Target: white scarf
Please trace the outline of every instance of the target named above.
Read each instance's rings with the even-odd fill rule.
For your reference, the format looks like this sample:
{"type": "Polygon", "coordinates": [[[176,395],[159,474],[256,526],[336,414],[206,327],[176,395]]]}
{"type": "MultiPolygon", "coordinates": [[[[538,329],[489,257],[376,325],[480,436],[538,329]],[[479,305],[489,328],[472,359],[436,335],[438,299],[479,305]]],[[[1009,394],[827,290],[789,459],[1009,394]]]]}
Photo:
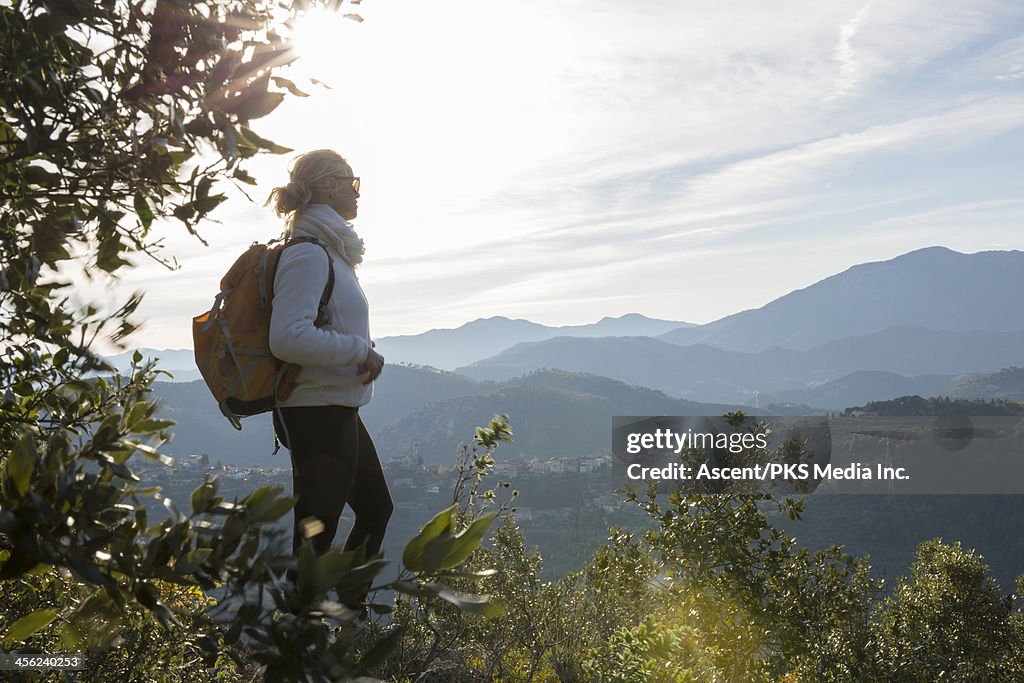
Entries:
{"type": "Polygon", "coordinates": [[[354,268],[362,262],[365,249],[364,242],[356,233],[352,225],[342,217],[331,207],[325,204],[310,204],[295,219],[289,229],[289,237],[299,230],[317,238],[354,268]]]}

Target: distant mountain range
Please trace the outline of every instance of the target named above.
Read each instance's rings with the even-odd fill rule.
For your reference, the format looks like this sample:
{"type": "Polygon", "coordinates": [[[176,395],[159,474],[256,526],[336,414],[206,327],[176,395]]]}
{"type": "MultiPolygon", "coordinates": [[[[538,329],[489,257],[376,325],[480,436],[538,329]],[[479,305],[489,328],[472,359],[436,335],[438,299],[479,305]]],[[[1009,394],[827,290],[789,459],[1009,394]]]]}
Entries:
{"type": "Polygon", "coordinates": [[[743,311],[704,325],[671,331],[658,337],[662,340],[684,346],[705,344],[728,350],[758,352],[775,346],[803,350],[846,337],[859,336],[897,326],[916,326],[936,330],[963,332],[978,330],[1007,331],[1024,329],[1024,308],[1021,304],[1021,293],[1024,289],[1024,251],[992,251],[964,254],[939,246],[914,251],[886,261],[862,264],[781,297],[757,309],[743,311]]]}
{"type": "Polygon", "coordinates": [[[903,326],[829,342],[805,351],[774,348],[754,354],[702,345],[681,347],[650,337],[581,339],[561,337],[542,342],[520,344],[489,359],[456,370],[461,374],[479,379],[504,380],[545,367],[609,376],[623,382],[665,391],[670,395],[704,401],[750,403],[754,392],[774,393],[788,389],[801,389],[859,371],[872,370],[908,376],[938,374],[954,375],[994,371],[1024,362],[1024,330],[956,332],[929,330],[921,327],[903,326]]]}
{"type": "MultiPolygon", "coordinates": [[[[421,334],[377,338],[377,347],[389,363],[404,362],[449,369],[473,367],[472,376],[505,379],[518,373],[484,372],[481,368],[511,361],[524,351],[518,344],[541,343],[560,337],[589,340],[620,337],[644,337],[684,347],[701,345],[727,351],[758,353],[777,347],[806,352],[843,339],[864,338],[894,328],[923,328],[937,333],[1008,332],[1024,330],[1024,308],[1018,299],[1024,287],[1024,251],[997,251],[963,254],[941,247],[929,247],[886,261],[859,265],[773,301],[760,308],[737,313],[704,325],[652,319],[638,314],[603,319],[593,324],[557,327],[500,317],[476,320],[454,329],[435,329],[421,334]]],[[[888,371],[906,375],[932,373],[936,370],[911,371],[908,367],[880,364],[857,350],[865,364],[853,356],[840,369],[825,368],[825,377],[798,373],[801,382],[822,382],[856,370],[888,371]]],[[[190,350],[142,351],[147,355],[159,355],[161,368],[174,373],[174,381],[187,381],[198,377],[190,350]]],[[[520,362],[519,373],[547,366],[590,372],[630,380],[634,379],[615,370],[615,360],[602,358],[602,364],[567,366],[545,362],[520,362]]],[[[941,374],[996,370],[1021,359],[1012,357],[1002,364],[995,359],[981,367],[967,356],[963,367],[942,364],[941,374]]],[[[671,392],[707,398],[663,381],[656,386],[671,392]]],[[[651,343],[633,350],[656,355],[668,352],[651,343]]],[[[126,367],[130,353],[113,358],[117,367],[126,367]]],[[[705,379],[690,377],[685,381],[697,389],[705,379]]],[[[799,381],[770,389],[802,388],[799,381]]],[[[895,334],[894,342],[915,341],[895,334]]],[[[961,339],[970,356],[970,339],[961,339]]]]}
{"type": "MultiPolygon", "coordinates": [[[[188,382],[156,382],[153,391],[161,406],[157,414],[178,422],[172,430],[175,438],[162,450],[170,455],[179,457],[193,453],[207,453],[212,459],[240,465],[283,466],[289,464],[287,450],[282,450],[283,458],[273,456],[273,431],[270,415],[262,415],[242,419],[242,431],[235,430],[219,412],[214,400],[203,380],[188,382]]],[[[396,365],[388,366],[376,383],[374,400],[359,412],[374,435],[386,425],[431,402],[449,398],[491,392],[497,387],[497,383],[479,381],[435,369],[396,365]]]]}
{"type": "Polygon", "coordinates": [[[382,452],[402,454],[415,452],[428,463],[451,462],[454,456],[453,444],[470,439],[475,427],[486,424],[496,413],[509,414],[514,442],[501,448],[502,457],[545,458],[566,456],[571,457],[611,451],[611,418],[616,415],[718,415],[739,409],[753,411],[749,406],[698,403],[669,397],[661,392],[629,385],[603,377],[552,370],[542,370],[500,385],[488,393],[451,398],[429,404],[382,428],[374,440],[382,452]]]}
{"type": "MultiPolygon", "coordinates": [[[[202,378],[196,364],[193,349],[163,349],[139,348],[145,360],[156,358],[158,362],[157,369],[171,373],[171,378],[160,376],[163,381],[184,382],[189,382],[202,378]]],[[[106,360],[121,372],[126,372],[130,367],[134,350],[106,357],[106,360]]]]}
{"type": "MultiPolygon", "coordinates": [[[[873,401],[912,394],[1024,399],[1024,369],[1012,368],[993,374],[967,377],[935,376],[904,378],[888,373],[858,372],[804,391],[761,395],[762,410],[732,403],[707,404],[672,398],[659,391],[626,384],[609,378],[554,370],[542,370],[508,382],[479,381],[430,368],[397,365],[387,367],[375,388],[375,399],[360,411],[384,459],[415,452],[428,463],[452,462],[457,443],[471,439],[475,427],[485,424],[496,413],[509,413],[514,433],[514,443],[500,449],[500,456],[527,458],[584,455],[608,449],[612,415],[715,415],[740,408],[757,413],[805,414],[804,409],[763,408],[771,401],[786,400],[820,409],[840,409],[868,402],[854,400],[866,395],[873,401]]],[[[272,457],[273,435],[269,414],[245,419],[241,432],[234,430],[216,409],[203,381],[184,383],[158,382],[154,388],[161,405],[158,414],[176,420],[173,441],[161,450],[178,457],[193,453],[207,453],[212,459],[243,466],[288,466],[287,450],[272,457]]]]}
{"type": "Polygon", "coordinates": [[[691,323],[653,319],[639,314],[628,314],[616,318],[606,317],[595,323],[583,325],[552,327],[520,319],[511,319],[499,316],[475,320],[454,329],[436,329],[415,335],[384,337],[375,340],[378,350],[387,360],[426,365],[449,370],[492,356],[518,343],[541,341],[559,336],[580,337],[655,336],[675,329],[691,327],[691,323]]]}
{"type": "MultiPolygon", "coordinates": [[[[374,401],[359,410],[384,459],[409,453],[415,448],[427,463],[453,462],[456,444],[472,439],[475,427],[484,425],[497,413],[508,413],[516,436],[514,445],[500,449],[503,456],[550,457],[596,453],[610,448],[611,416],[619,414],[720,414],[742,406],[703,404],[671,398],[660,392],[628,385],[606,378],[555,371],[538,372],[508,383],[481,382],[428,368],[398,365],[387,367],[375,387],[374,401]]],[[[212,460],[246,466],[287,466],[289,462],[286,449],[272,457],[273,433],[269,414],[243,419],[243,431],[235,431],[216,409],[215,402],[202,381],[183,383],[157,382],[154,388],[161,405],[157,415],[176,420],[173,440],[161,450],[174,457],[206,452],[212,460]]]]}
{"type": "MultiPolygon", "coordinates": [[[[519,319],[511,319],[499,316],[472,321],[454,329],[435,329],[416,335],[383,337],[375,339],[376,348],[390,364],[402,363],[428,366],[447,370],[492,356],[520,342],[529,341],[540,341],[558,336],[591,337],[614,336],[656,336],[675,329],[689,327],[692,323],[654,319],[638,314],[628,314],[618,317],[606,317],[594,323],[582,325],[554,327],[519,319]]],[[[159,368],[172,374],[171,382],[188,382],[201,378],[191,349],[162,349],[140,348],[144,358],[159,358],[159,368]]],[[[129,368],[134,350],[106,357],[118,370],[125,371],[129,368]]]]}
{"type": "MultiPolygon", "coordinates": [[[[1012,398],[1024,395],[1024,381],[1012,366],[1024,366],[1024,307],[1018,302],[1024,286],[1024,251],[962,253],[932,246],[887,261],[857,266],[761,306],[700,326],[631,314],[586,325],[554,327],[500,317],[476,320],[455,329],[436,329],[417,335],[379,338],[376,344],[390,363],[377,386],[376,399],[362,412],[368,422],[385,431],[381,442],[394,449],[408,448],[414,438],[431,458],[459,431],[513,406],[534,426],[550,420],[585,425],[612,409],[593,396],[608,396],[612,384],[596,390],[597,378],[663,392],[676,399],[724,404],[793,404],[832,410],[912,394],[1012,398]],[[585,390],[554,373],[537,371],[552,368],[590,376],[585,390]],[[401,361],[457,370],[459,374],[420,366],[402,367],[401,361]],[[535,406],[548,406],[551,416],[535,413],[535,406]],[[981,379],[978,373],[998,373],[981,379]]],[[[252,454],[269,453],[270,423],[237,435],[217,413],[202,384],[178,387],[161,383],[158,392],[183,419],[173,449],[188,452],[218,450],[206,437],[252,454]]],[[[191,350],[141,350],[146,357],[160,357],[159,367],[172,373],[174,383],[199,378],[191,350]]],[[[130,352],[110,358],[114,365],[124,370],[130,363],[130,352]]],[[[683,404],[665,404],[664,410],[683,410],[683,404]]],[[[542,443],[527,435],[529,449],[542,443]]],[[[626,401],[628,393],[616,393],[616,401],[626,401]]],[[[625,413],[624,403],[613,410],[625,413]]]]}

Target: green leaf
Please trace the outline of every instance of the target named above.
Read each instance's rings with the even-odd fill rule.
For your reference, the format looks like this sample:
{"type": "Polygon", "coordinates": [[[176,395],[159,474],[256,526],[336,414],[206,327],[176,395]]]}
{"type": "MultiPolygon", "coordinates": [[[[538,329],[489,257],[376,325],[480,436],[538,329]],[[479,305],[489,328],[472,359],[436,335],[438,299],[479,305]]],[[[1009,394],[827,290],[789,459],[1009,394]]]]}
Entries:
{"type": "Polygon", "coordinates": [[[456,535],[454,544],[449,553],[443,560],[440,566],[441,569],[449,569],[463,562],[481,543],[483,538],[498,513],[493,512],[484,515],[477,519],[464,531],[456,535]]]}
{"type": "Polygon", "coordinates": [[[31,434],[26,433],[15,445],[7,463],[7,476],[12,482],[19,495],[23,496],[27,492],[37,459],[36,446],[31,434]]]}
{"type": "Polygon", "coordinates": [[[130,406],[124,421],[125,429],[133,431],[136,424],[147,417],[149,405],[144,401],[138,401],[130,406]]]}
{"type": "Polygon", "coordinates": [[[482,446],[488,449],[494,449],[502,442],[511,442],[512,430],[509,428],[507,415],[499,414],[494,416],[487,427],[477,427],[475,431],[475,440],[482,446]]]}
{"type": "Polygon", "coordinates": [[[18,139],[14,128],[5,122],[0,121],[0,144],[17,142],[18,139]]]}
{"type": "Polygon", "coordinates": [[[191,498],[191,505],[194,515],[206,513],[213,505],[220,501],[215,501],[216,487],[211,481],[206,481],[192,491],[191,498]]]}
{"type": "Polygon", "coordinates": [[[146,199],[140,194],[136,194],[134,197],[134,208],[144,229],[148,229],[152,223],[154,218],[154,214],[146,199]]]}
{"type": "Polygon", "coordinates": [[[46,188],[54,188],[59,186],[60,176],[49,171],[39,166],[30,165],[23,168],[23,176],[28,183],[46,188]]]}
{"type": "Polygon", "coordinates": [[[291,498],[286,497],[275,500],[273,504],[265,508],[260,518],[263,521],[274,521],[284,516],[293,508],[295,501],[291,498]]]}
{"type": "Polygon", "coordinates": [[[314,592],[318,594],[343,581],[352,568],[355,557],[354,553],[344,552],[337,548],[333,548],[315,560],[310,577],[314,592]]]}
{"type": "Polygon", "coordinates": [[[96,252],[96,265],[105,272],[112,273],[124,265],[130,265],[130,262],[122,258],[121,254],[127,250],[115,233],[101,241],[96,252]]]}
{"type": "Polygon", "coordinates": [[[178,206],[173,209],[172,214],[182,222],[187,222],[193,218],[195,211],[190,202],[178,206]]]}
{"type": "Polygon", "coordinates": [[[237,108],[236,113],[240,121],[246,121],[263,117],[274,111],[280,103],[284,100],[285,94],[277,92],[264,92],[260,93],[255,93],[246,97],[245,101],[237,108]]]}
{"type": "Polygon", "coordinates": [[[169,631],[172,625],[180,625],[177,619],[162,600],[159,591],[155,585],[147,581],[143,581],[136,584],[133,592],[136,598],[141,605],[152,612],[155,617],[160,621],[165,630],[169,631]]]}
{"type": "Polygon", "coordinates": [[[125,460],[130,457],[131,451],[129,450],[120,451],[116,451],[117,456],[107,452],[100,453],[100,463],[111,471],[117,476],[128,481],[139,481],[142,479],[125,465],[118,461],[118,456],[125,460]]]}
{"type": "Polygon", "coordinates": [[[128,447],[141,452],[148,460],[161,462],[162,464],[170,466],[174,464],[174,459],[169,456],[160,453],[153,447],[130,440],[122,440],[122,444],[128,447]]]}
{"type": "Polygon", "coordinates": [[[70,222],[70,215],[65,211],[59,208],[54,208],[45,216],[36,221],[34,225],[33,248],[35,255],[44,263],[52,265],[58,261],[68,259],[70,255],[66,247],[67,227],[70,222]]]}
{"type": "Polygon", "coordinates": [[[419,598],[427,598],[436,597],[438,593],[443,587],[437,584],[423,583],[408,581],[394,581],[387,586],[401,593],[419,598]]]}
{"type": "Polygon", "coordinates": [[[233,177],[240,181],[250,185],[256,185],[256,179],[243,169],[237,167],[233,173],[233,177]]]}
{"type": "Polygon", "coordinates": [[[3,637],[4,642],[9,645],[21,642],[50,624],[56,616],[57,608],[44,608],[32,612],[14,622],[7,630],[3,637]]]}
{"type": "Polygon", "coordinates": [[[444,564],[446,558],[452,551],[456,543],[456,538],[445,533],[440,536],[429,541],[424,548],[422,555],[422,571],[428,573],[433,573],[442,568],[450,568],[451,565],[444,564]]]}
{"type": "Polygon", "coordinates": [[[175,565],[175,572],[182,575],[188,575],[194,573],[211,554],[214,550],[211,548],[196,548],[179,558],[175,565]]]}
{"type": "Polygon", "coordinates": [[[78,645],[82,640],[83,636],[80,630],[72,623],[65,623],[59,629],[60,640],[63,649],[70,651],[77,651],[78,645]]]}
{"type": "Polygon", "coordinates": [[[246,126],[241,126],[239,131],[243,141],[248,143],[254,146],[268,151],[275,154],[285,154],[294,151],[292,148],[285,147],[260,136],[246,126]]]}
{"type": "Polygon", "coordinates": [[[359,663],[359,672],[368,674],[384,663],[400,642],[405,630],[401,628],[395,628],[383,638],[374,644],[372,648],[363,656],[359,663]]]}
{"type": "Polygon", "coordinates": [[[448,579],[452,578],[459,579],[474,579],[485,578],[497,575],[498,571],[492,568],[473,572],[445,572],[439,573],[435,576],[440,579],[448,579]]]}
{"type": "Polygon", "coordinates": [[[440,598],[456,606],[462,611],[482,615],[486,617],[499,617],[505,615],[505,609],[501,601],[486,595],[476,595],[456,593],[448,589],[443,588],[436,593],[440,598]]]}
{"type": "MultiPolygon", "coordinates": [[[[299,550],[297,566],[299,586],[305,588],[309,587],[313,584],[317,558],[311,542],[306,542],[301,545],[299,550]]],[[[313,592],[309,589],[307,596],[313,592]]]]}
{"type": "Polygon", "coordinates": [[[246,509],[246,516],[252,521],[257,521],[263,519],[270,519],[265,515],[278,513],[281,507],[281,498],[282,487],[274,486],[268,484],[260,487],[240,502],[246,509]]]}
{"type": "Polygon", "coordinates": [[[164,430],[175,425],[175,421],[168,419],[149,418],[138,422],[133,428],[133,432],[140,434],[148,434],[164,430]]]}
{"type": "Polygon", "coordinates": [[[407,568],[417,571],[423,568],[422,561],[424,549],[428,542],[438,537],[443,533],[451,529],[453,522],[453,516],[457,505],[453,505],[434,516],[406,546],[403,553],[403,563],[407,568]]]}
{"type": "Polygon", "coordinates": [[[292,94],[298,97],[308,97],[308,93],[301,91],[291,80],[278,76],[274,76],[271,80],[276,86],[287,89],[292,94]]]}
{"type": "Polygon", "coordinates": [[[316,604],[315,611],[321,613],[326,616],[341,621],[353,621],[357,618],[358,614],[356,610],[336,601],[324,600],[316,604]]]}
{"type": "Polygon", "coordinates": [[[357,598],[390,561],[382,559],[375,559],[351,568],[341,579],[332,585],[342,599],[347,600],[357,598]]]}
{"type": "Polygon", "coordinates": [[[203,214],[211,212],[218,206],[228,198],[223,194],[217,194],[193,201],[193,206],[196,211],[203,214]]]}

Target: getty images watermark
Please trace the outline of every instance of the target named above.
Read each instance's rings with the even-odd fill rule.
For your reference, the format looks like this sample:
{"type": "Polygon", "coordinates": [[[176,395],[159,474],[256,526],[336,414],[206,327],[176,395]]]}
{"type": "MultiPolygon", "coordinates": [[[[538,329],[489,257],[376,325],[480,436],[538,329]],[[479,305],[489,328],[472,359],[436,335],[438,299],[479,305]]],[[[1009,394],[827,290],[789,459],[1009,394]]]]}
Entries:
{"type": "Polygon", "coordinates": [[[613,474],[616,486],[657,481],[659,493],[674,490],[689,493],[755,493],[769,491],[785,493],[1024,494],[1024,417],[975,416],[903,417],[752,416],[733,414],[724,416],[614,416],[612,426],[613,474]]]}

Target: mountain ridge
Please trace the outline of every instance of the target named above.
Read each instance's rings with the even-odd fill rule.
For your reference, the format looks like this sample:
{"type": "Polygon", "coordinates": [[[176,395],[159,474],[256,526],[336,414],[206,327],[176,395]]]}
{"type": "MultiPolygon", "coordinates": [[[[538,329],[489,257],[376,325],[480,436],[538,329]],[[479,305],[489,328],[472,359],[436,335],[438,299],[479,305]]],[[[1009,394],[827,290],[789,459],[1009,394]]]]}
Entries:
{"type": "Polygon", "coordinates": [[[775,347],[755,353],[722,349],[702,343],[684,347],[652,338],[583,338],[559,337],[541,342],[523,343],[483,361],[455,370],[460,374],[479,379],[505,381],[543,367],[608,376],[625,383],[657,389],[674,396],[717,402],[749,402],[754,392],[775,393],[789,389],[801,389],[857,371],[883,371],[906,376],[989,372],[1020,363],[1024,357],[1024,329],[1005,332],[974,331],[962,332],[939,331],[913,326],[898,326],[872,333],[831,341],[805,351],[775,347]]]}
{"type": "Polygon", "coordinates": [[[549,326],[523,319],[515,319],[499,316],[475,319],[455,328],[435,328],[419,334],[390,336],[375,339],[377,350],[387,358],[410,363],[427,365],[447,370],[488,357],[520,342],[541,341],[558,336],[588,337],[605,336],[652,336],[676,329],[686,329],[691,323],[650,318],[638,313],[630,313],[617,317],[605,316],[596,322],[579,325],[549,326]]]}
{"type": "Polygon", "coordinates": [[[856,336],[900,325],[909,325],[960,332],[974,330],[1004,331],[1024,328],[1024,311],[1013,295],[1024,287],[1024,251],[985,251],[967,254],[939,246],[920,248],[887,260],[862,263],[779,297],[760,307],[748,309],[700,326],[679,329],[657,336],[661,340],[684,346],[702,343],[729,350],[755,352],[777,346],[803,351],[832,340],[856,336]]]}
{"type": "MultiPolygon", "coordinates": [[[[692,325],[692,323],[651,318],[638,313],[628,313],[618,317],[606,316],[595,322],[578,325],[549,326],[527,320],[496,316],[475,319],[455,328],[435,328],[418,334],[386,336],[375,338],[376,349],[384,355],[390,364],[403,363],[426,366],[449,371],[458,365],[488,357],[520,341],[538,341],[556,336],[619,336],[652,336],[669,330],[692,325]],[[440,347],[431,350],[432,344],[440,347]]],[[[139,347],[145,359],[160,357],[158,368],[173,374],[173,382],[192,381],[200,378],[192,349],[156,349],[149,347],[139,347]]],[[[104,357],[123,373],[129,367],[135,349],[104,357]]]]}
{"type": "MultiPolygon", "coordinates": [[[[435,463],[452,461],[456,444],[472,438],[475,427],[485,424],[497,413],[509,413],[518,446],[500,449],[501,458],[528,450],[537,457],[596,452],[607,448],[611,416],[621,411],[657,414],[689,411],[693,414],[717,414],[739,406],[707,404],[672,398],[657,390],[632,386],[607,378],[553,370],[540,372],[506,383],[482,382],[429,368],[392,366],[380,378],[374,401],[359,409],[383,459],[406,454],[415,442],[426,461],[435,463]]],[[[244,466],[288,466],[288,454],[272,456],[273,438],[270,417],[266,414],[243,419],[243,431],[236,431],[216,409],[215,402],[202,381],[183,383],[158,382],[154,386],[155,397],[160,400],[157,416],[176,420],[178,424],[170,429],[175,438],[160,450],[175,457],[206,452],[211,459],[244,466]]]]}

